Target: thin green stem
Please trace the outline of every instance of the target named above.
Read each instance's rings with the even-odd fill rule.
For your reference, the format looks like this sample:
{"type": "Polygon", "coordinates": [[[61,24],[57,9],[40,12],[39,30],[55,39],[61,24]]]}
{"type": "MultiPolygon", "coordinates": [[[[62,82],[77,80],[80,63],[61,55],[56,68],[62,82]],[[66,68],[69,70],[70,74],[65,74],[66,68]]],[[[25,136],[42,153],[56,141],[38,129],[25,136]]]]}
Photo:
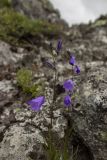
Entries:
{"type": "Polygon", "coordinates": [[[52,104],[50,108],[50,112],[51,122],[51,129],[53,125],[53,110],[55,105],[56,97],[56,88],[57,76],[56,63],[56,58],[53,54],[52,56],[53,58],[53,62],[55,67],[54,76],[53,89],[53,95],[52,104]]]}

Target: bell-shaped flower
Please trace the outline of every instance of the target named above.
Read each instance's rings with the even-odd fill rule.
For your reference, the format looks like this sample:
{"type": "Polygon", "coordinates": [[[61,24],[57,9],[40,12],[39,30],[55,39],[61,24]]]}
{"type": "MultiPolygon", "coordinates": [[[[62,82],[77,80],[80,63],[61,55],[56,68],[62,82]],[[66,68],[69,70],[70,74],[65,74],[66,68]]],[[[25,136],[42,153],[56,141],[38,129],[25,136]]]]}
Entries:
{"type": "Polygon", "coordinates": [[[75,57],[73,56],[72,55],[69,62],[72,66],[75,65],[76,61],[75,62],[75,57]]]}
{"type": "Polygon", "coordinates": [[[68,95],[64,97],[64,103],[66,107],[69,107],[71,104],[71,97],[68,95]]]}
{"type": "Polygon", "coordinates": [[[57,43],[56,52],[59,53],[62,48],[62,40],[60,38],[57,43]]]}
{"type": "Polygon", "coordinates": [[[43,96],[39,96],[41,97],[38,97],[28,101],[27,104],[31,106],[31,109],[35,111],[39,111],[44,103],[45,101],[45,97],[43,96]]]}
{"type": "Polygon", "coordinates": [[[71,80],[66,80],[63,85],[63,88],[67,91],[72,91],[74,87],[74,82],[71,80]]]}
{"type": "Polygon", "coordinates": [[[80,72],[80,67],[76,65],[74,69],[77,74],[81,73],[80,72]]]}

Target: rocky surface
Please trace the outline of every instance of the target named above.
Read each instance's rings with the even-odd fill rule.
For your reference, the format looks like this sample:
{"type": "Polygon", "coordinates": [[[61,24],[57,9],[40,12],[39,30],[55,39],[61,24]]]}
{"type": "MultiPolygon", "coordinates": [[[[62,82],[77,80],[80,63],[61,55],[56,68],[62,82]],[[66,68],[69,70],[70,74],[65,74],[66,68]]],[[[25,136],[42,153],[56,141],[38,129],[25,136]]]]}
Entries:
{"type": "Polygon", "coordinates": [[[61,22],[66,24],[62,19],[61,21],[60,16],[58,11],[54,9],[51,3],[47,0],[43,1],[45,0],[30,0],[25,2],[24,0],[12,0],[12,4],[13,8],[19,12],[24,13],[22,14],[26,15],[32,19],[42,19],[46,20],[46,19],[53,23],[61,23],[61,22]]]}
{"type": "Polygon", "coordinates": [[[18,62],[19,61],[23,59],[24,55],[25,55],[27,54],[23,52],[25,52],[24,49],[19,47],[19,48],[14,49],[8,44],[2,41],[0,41],[0,67],[1,65],[5,66],[10,64],[11,65],[18,62]]]}
{"type": "Polygon", "coordinates": [[[107,71],[105,67],[100,66],[99,68],[97,67],[91,67],[90,71],[88,71],[88,73],[85,79],[83,77],[83,81],[81,82],[80,89],[79,97],[80,99],[76,105],[75,104],[74,110],[71,114],[70,112],[70,119],[72,125],[72,123],[74,124],[76,133],[80,136],[80,140],[81,138],[87,147],[88,145],[89,151],[90,151],[92,155],[92,159],[96,160],[100,160],[102,159],[106,160],[107,158],[107,75],[106,73],[107,71]]]}
{"type": "MultiPolygon", "coordinates": [[[[68,112],[64,111],[63,100],[63,96],[61,88],[57,86],[58,95],[57,106],[54,112],[54,121],[53,132],[60,140],[64,135],[65,128],[73,128],[73,135],[71,134],[69,138],[69,149],[71,153],[73,147],[75,151],[78,146],[77,160],[107,160],[107,30],[106,25],[95,26],[95,24],[89,24],[85,25],[73,26],[68,30],[64,30],[64,35],[62,35],[63,45],[63,50],[58,60],[58,70],[60,71],[58,83],[62,84],[65,79],[72,78],[71,71],[71,66],[67,63],[68,59],[63,57],[67,49],[72,51],[76,57],[77,61],[81,68],[81,75],[74,75],[74,80],[76,84],[77,88],[76,92],[77,96],[76,101],[73,106],[72,111],[68,112]]],[[[44,104],[43,109],[38,113],[31,111],[29,107],[25,102],[31,97],[26,98],[25,94],[16,86],[16,73],[19,68],[26,67],[32,68],[35,72],[34,79],[36,81],[42,81],[46,86],[46,97],[52,94],[52,89],[50,83],[52,80],[52,71],[44,67],[42,61],[43,57],[50,57],[49,53],[49,44],[52,40],[55,46],[57,41],[53,39],[50,40],[44,37],[41,42],[32,49],[21,47],[12,46],[0,40],[0,160],[41,160],[45,160],[46,156],[42,145],[45,141],[43,134],[48,134],[47,131],[50,120],[48,115],[49,111],[49,103],[48,101],[44,104]]],[[[30,1],[26,4],[25,1],[19,1],[13,0],[15,9],[27,15],[31,18],[36,18],[38,17],[43,18],[52,13],[57,14],[50,5],[50,11],[47,7],[47,2],[41,1],[30,1]],[[41,2],[46,6],[42,8],[41,2]],[[34,10],[35,5],[38,9],[34,10]],[[29,3],[31,4],[30,7],[29,9],[29,3]]],[[[54,22],[54,17],[50,19],[54,22]]]]}

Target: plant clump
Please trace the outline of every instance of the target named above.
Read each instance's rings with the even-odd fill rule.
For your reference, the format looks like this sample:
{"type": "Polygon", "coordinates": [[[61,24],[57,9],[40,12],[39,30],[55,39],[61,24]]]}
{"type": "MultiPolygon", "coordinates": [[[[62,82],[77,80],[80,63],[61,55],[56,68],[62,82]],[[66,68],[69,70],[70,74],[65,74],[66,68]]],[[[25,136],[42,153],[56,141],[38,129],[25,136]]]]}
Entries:
{"type": "Polygon", "coordinates": [[[33,78],[32,71],[28,69],[24,68],[23,68],[19,70],[18,69],[16,80],[17,78],[17,82],[18,86],[22,88],[23,92],[27,94],[31,94],[33,98],[34,97],[36,96],[41,92],[42,88],[40,84],[35,84],[32,82],[33,78]]]}

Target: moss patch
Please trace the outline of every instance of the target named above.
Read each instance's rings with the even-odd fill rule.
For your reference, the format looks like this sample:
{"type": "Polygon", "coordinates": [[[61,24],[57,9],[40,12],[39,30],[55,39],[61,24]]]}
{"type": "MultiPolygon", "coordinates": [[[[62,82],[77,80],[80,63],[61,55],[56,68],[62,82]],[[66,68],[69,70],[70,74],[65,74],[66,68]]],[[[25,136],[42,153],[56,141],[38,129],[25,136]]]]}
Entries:
{"type": "Polygon", "coordinates": [[[23,92],[27,94],[31,94],[32,97],[34,97],[40,94],[41,94],[43,88],[41,87],[43,87],[42,84],[37,84],[33,83],[32,79],[33,81],[33,75],[31,70],[24,68],[23,68],[21,69],[17,72],[16,80],[17,79],[18,86],[20,86],[21,87],[23,92]]]}
{"type": "Polygon", "coordinates": [[[17,81],[19,86],[22,87],[23,91],[25,92],[29,92],[29,87],[31,86],[32,78],[32,74],[31,70],[30,70],[24,68],[20,69],[17,73],[17,81]]]}
{"type": "Polygon", "coordinates": [[[0,39],[1,39],[12,44],[22,43],[28,40],[27,39],[28,37],[32,38],[32,37],[36,39],[36,37],[40,36],[41,34],[47,36],[53,35],[55,36],[59,36],[57,35],[61,34],[62,26],[56,24],[52,24],[46,21],[40,20],[32,20],[25,16],[17,12],[15,12],[12,8],[8,8],[6,7],[2,9],[0,9],[0,39]]]}

